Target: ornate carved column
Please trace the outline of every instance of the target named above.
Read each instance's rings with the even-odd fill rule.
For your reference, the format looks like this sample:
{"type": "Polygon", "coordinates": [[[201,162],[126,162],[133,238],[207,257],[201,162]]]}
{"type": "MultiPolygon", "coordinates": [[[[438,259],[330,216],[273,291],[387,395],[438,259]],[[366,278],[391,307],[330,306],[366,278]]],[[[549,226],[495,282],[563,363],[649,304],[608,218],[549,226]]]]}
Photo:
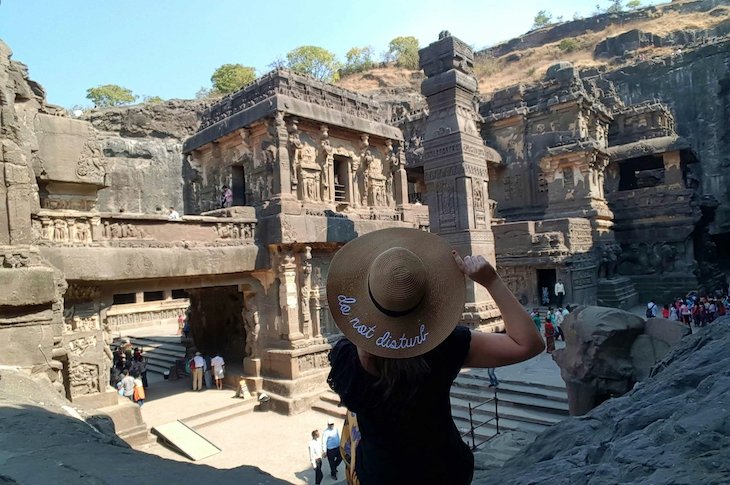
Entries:
{"type": "Polygon", "coordinates": [[[311,332],[312,322],[310,306],[311,292],[311,286],[312,266],[311,261],[312,257],[311,252],[311,247],[307,246],[300,255],[301,276],[300,283],[300,294],[301,316],[302,328],[301,332],[305,337],[309,337],[313,334],[311,332]]]}
{"type": "Polygon", "coordinates": [[[279,302],[281,309],[281,317],[282,321],[281,332],[281,337],[286,340],[293,341],[301,339],[304,337],[299,327],[299,300],[297,280],[297,272],[296,257],[291,249],[282,248],[279,253],[278,277],[280,282],[279,291],[279,302]]]}
{"type": "Polygon", "coordinates": [[[292,198],[292,182],[291,165],[288,148],[289,136],[284,119],[284,112],[277,111],[274,118],[270,120],[269,127],[269,132],[272,136],[274,140],[276,158],[274,170],[273,193],[281,198],[292,198]]]}
{"type": "Polygon", "coordinates": [[[321,134],[321,142],[320,140],[321,150],[320,161],[322,169],[321,177],[322,193],[322,201],[330,203],[334,202],[334,150],[330,143],[328,135],[328,126],[323,124],[320,128],[321,134]]]}
{"type": "MultiPolygon", "coordinates": [[[[475,104],[475,98],[478,84],[473,74],[473,52],[466,44],[444,31],[438,41],[419,51],[420,63],[427,77],[421,84],[422,94],[427,97],[429,110],[424,139],[424,173],[429,195],[430,230],[446,238],[460,254],[482,254],[495,265],[494,237],[490,225],[490,216],[485,203],[488,198],[487,183],[488,179],[487,152],[477,127],[478,116],[475,104]]],[[[501,322],[496,306],[484,288],[469,281],[467,285],[467,301],[462,321],[491,330],[498,328],[501,322]]]]}

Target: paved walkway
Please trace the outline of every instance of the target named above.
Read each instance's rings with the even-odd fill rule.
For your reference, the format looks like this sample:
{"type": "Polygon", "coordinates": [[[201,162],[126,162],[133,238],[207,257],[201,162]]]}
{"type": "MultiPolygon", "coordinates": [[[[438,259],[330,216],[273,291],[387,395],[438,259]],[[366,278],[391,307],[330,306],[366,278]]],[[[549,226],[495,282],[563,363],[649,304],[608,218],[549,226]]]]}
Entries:
{"type": "MultiPolygon", "coordinates": [[[[256,466],[276,477],[295,484],[314,483],[314,472],[311,468],[308,455],[308,443],[311,438],[311,431],[315,429],[324,430],[328,416],[310,411],[294,416],[284,416],[271,412],[256,412],[235,417],[228,420],[201,428],[198,432],[222,450],[220,453],[195,463],[222,469],[228,469],[246,465],[256,466]]],[[[146,423],[150,427],[221,408],[234,403],[234,391],[226,389],[220,391],[213,389],[195,392],[190,389],[189,378],[176,381],[161,381],[152,383],[147,391],[147,400],[141,410],[146,423]]],[[[159,444],[152,444],[140,450],[172,460],[189,462],[187,458],[159,444]]],[[[344,482],[344,465],[340,465],[339,481],[332,480],[329,475],[329,466],[325,458],[323,466],[325,477],[322,483],[326,485],[344,482]]],[[[336,419],[336,429],[342,429],[342,421],[336,419]]]]}

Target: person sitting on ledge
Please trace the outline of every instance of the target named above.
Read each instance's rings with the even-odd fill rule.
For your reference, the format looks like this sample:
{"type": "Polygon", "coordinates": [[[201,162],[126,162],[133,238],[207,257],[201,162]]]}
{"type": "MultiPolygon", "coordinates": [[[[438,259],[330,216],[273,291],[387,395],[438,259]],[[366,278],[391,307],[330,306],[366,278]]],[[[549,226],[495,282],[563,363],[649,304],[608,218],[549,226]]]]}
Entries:
{"type": "Polygon", "coordinates": [[[345,337],[336,343],[329,356],[331,368],[327,383],[340,397],[342,404],[357,415],[361,437],[356,451],[354,474],[361,484],[471,484],[474,466],[474,455],[461,438],[452,418],[449,390],[462,367],[492,368],[524,361],[542,352],[544,344],[529,315],[483,256],[459,256],[440,236],[414,229],[392,228],[373,232],[352,240],[336,253],[331,263],[327,283],[329,307],[337,325],[345,337]],[[458,324],[464,310],[466,290],[464,275],[487,289],[501,312],[507,334],[474,332],[458,324]]]}

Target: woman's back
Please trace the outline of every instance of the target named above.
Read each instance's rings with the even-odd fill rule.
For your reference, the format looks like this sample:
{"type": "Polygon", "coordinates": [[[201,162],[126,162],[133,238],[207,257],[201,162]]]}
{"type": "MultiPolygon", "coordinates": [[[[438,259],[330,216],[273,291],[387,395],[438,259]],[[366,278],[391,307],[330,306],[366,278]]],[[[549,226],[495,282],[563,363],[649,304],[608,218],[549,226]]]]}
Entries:
{"type": "Polygon", "coordinates": [[[367,372],[360,362],[356,347],[346,339],[340,340],[330,355],[332,371],[328,380],[332,389],[340,395],[343,403],[350,410],[356,413],[362,437],[358,447],[356,471],[361,483],[412,483],[427,484],[454,483],[470,483],[473,467],[473,456],[462,440],[452,418],[449,394],[451,385],[461,369],[469,349],[471,334],[466,327],[457,327],[443,343],[423,356],[429,368],[428,374],[409,399],[381,401],[382,394],[377,385],[378,377],[367,372]]]}

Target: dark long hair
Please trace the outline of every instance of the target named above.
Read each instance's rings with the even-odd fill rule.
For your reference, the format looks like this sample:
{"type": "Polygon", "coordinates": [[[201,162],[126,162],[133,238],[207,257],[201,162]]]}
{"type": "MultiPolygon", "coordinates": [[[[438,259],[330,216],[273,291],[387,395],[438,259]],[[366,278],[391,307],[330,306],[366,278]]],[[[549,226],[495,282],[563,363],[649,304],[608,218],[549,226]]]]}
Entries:
{"type": "Polygon", "coordinates": [[[430,371],[429,365],[423,356],[401,359],[384,358],[372,355],[372,361],[378,377],[375,386],[381,397],[380,404],[386,404],[397,409],[402,409],[412,399],[430,371]]]}

